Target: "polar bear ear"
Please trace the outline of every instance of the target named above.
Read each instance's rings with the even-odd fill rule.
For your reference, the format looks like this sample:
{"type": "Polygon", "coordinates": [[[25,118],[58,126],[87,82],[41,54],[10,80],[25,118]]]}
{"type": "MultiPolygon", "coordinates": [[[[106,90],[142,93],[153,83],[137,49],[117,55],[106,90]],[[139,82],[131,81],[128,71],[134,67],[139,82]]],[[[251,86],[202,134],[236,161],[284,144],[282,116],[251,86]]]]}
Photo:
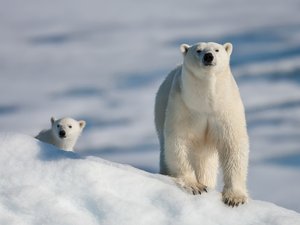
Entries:
{"type": "Polygon", "coordinates": [[[79,123],[80,128],[83,129],[85,127],[86,123],[84,120],[80,120],[79,123]]]}
{"type": "Polygon", "coordinates": [[[223,46],[228,54],[230,56],[232,52],[233,48],[233,45],[230,43],[225,43],[223,46]]]}
{"type": "Polygon", "coordinates": [[[188,44],[182,44],[180,47],[180,49],[181,53],[185,56],[187,54],[188,50],[190,47],[188,44]]]}
{"type": "Polygon", "coordinates": [[[55,118],[53,117],[51,117],[51,123],[52,125],[55,121],[55,118]]]}

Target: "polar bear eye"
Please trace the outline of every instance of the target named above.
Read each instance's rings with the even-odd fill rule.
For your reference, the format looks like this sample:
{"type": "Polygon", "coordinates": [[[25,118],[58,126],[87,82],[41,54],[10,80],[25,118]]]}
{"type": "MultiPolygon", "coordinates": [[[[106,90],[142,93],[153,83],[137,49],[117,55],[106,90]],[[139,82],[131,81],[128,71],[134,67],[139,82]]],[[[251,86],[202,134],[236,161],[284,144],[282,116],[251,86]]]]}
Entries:
{"type": "Polygon", "coordinates": [[[201,49],[197,49],[197,53],[201,53],[203,51],[201,49]]]}
{"type": "Polygon", "coordinates": [[[219,52],[219,49],[216,49],[215,52],[219,52]]]}
{"type": "Polygon", "coordinates": [[[58,124],[57,127],[58,128],[61,126],[58,124]]]}
{"type": "Polygon", "coordinates": [[[72,126],[70,125],[67,127],[72,128],[72,126]]]}

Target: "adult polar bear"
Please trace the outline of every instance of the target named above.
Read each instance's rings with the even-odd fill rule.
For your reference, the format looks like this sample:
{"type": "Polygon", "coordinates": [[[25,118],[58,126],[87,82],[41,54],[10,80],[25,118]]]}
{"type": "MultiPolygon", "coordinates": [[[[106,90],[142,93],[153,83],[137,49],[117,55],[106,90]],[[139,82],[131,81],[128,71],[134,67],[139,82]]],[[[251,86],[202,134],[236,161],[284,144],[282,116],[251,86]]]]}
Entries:
{"type": "Polygon", "coordinates": [[[206,187],[215,188],[216,180],[219,160],[223,170],[224,184],[222,195],[224,203],[234,207],[246,202],[248,197],[246,185],[249,145],[243,104],[241,100],[238,88],[230,69],[230,56],[232,52],[232,44],[228,43],[222,45],[210,42],[208,43],[199,43],[192,46],[181,44],[180,49],[184,57],[183,64],[172,71],[161,85],[156,96],[155,109],[155,123],[161,147],[160,164],[160,173],[175,177],[177,183],[191,193],[196,194],[207,191],[206,187]]]}

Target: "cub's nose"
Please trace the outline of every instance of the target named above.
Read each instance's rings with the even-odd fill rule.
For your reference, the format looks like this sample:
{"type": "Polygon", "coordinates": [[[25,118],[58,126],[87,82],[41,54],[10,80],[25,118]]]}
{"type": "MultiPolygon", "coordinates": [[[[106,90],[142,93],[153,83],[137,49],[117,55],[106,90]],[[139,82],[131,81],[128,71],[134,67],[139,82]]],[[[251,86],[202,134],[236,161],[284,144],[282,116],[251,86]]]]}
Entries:
{"type": "Polygon", "coordinates": [[[214,59],[214,57],[212,53],[206,53],[203,58],[203,63],[206,65],[210,65],[214,59]]]}
{"type": "Polygon", "coordinates": [[[59,131],[59,137],[64,138],[66,137],[66,132],[64,130],[60,130],[62,131],[59,131]]]}

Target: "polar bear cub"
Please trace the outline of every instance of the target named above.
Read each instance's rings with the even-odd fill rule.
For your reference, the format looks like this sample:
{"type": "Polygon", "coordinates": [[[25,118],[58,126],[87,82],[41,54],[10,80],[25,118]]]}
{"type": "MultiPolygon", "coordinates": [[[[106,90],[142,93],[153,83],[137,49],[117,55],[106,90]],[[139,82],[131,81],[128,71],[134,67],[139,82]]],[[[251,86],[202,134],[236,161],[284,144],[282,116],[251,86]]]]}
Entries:
{"type": "Polygon", "coordinates": [[[232,52],[232,44],[228,43],[222,45],[212,42],[208,43],[198,43],[192,46],[183,43],[180,47],[183,57],[183,64],[172,70],[159,88],[155,103],[155,124],[161,147],[160,162],[160,173],[175,177],[178,184],[191,193],[200,194],[208,188],[214,188],[216,184],[216,179],[219,161],[223,170],[224,186],[222,196],[224,203],[234,207],[246,202],[248,197],[246,183],[249,147],[244,108],[237,85],[232,75],[230,67],[230,56],[232,52]]]}
{"type": "Polygon", "coordinates": [[[82,120],[78,121],[71,118],[67,118],[67,117],[56,120],[52,116],[51,121],[51,129],[41,131],[35,138],[36,138],[41,141],[44,142],[51,144],[63,150],[68,151],[73,151],[73,149],[75,145],[77,140],[86,124],[86,122],[82,120]]]}

